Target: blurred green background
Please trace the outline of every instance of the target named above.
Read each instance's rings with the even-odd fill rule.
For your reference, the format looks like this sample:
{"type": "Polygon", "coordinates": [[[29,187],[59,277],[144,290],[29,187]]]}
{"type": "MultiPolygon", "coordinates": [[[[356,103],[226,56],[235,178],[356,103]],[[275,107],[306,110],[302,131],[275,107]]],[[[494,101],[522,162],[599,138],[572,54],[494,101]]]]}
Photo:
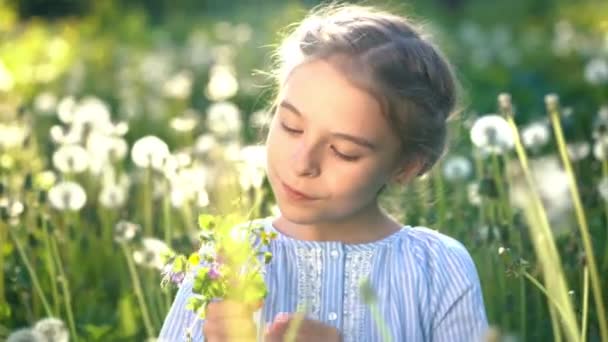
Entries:
{"type": "MultiPolygon", "coordinates": [[[[59,317],[71,341],[139,341],[156,336],[175,292],[161,292],[158,252],[170,248],[187,254],[197,246],[196,217],[199,213],[220,213],[238,198],[245,206],[262,201],[257,215],[269,215],[276,210],[263,175],[263,156],[259,149],[273,88],[264,71],[270,71],[272,53],[287,25],[301,19],[319,1],[86,0],[0,0],[0,297],[0,340],[25,327],[33,327],[45,317],[59,317]]],[[[432,172],[403,190],[390,191],[384,199],[388,209],[409,225],[427,225],[462,240],[477,262],[491,324],[510,342],[568,339],[552,315],[546,295],[524,275],[522,270],[544,283],[542,270],[520,196],[527,189],[512,148],[491,157],[470,140],[476,119],[498,112],[497,95],[504,92],[511,94],[515,116],[561,258],[564,273],[578,325],[587,328],[581,340],[600,341],[598,305],[588,285],[585,250],[559,147],[544,99],[549,92],[559,95],[559,118],[585,214],[606,304],[608,277],[608,1],[519,0],[495,2],[478,0],[380,1],[354,2],[381,6],[423,21],[455,66],[463,87],[462,115],[452,122],[450,150],[432,172]],[[500,247],[509,248],[509,261],[497,252],[500,247]]]]}

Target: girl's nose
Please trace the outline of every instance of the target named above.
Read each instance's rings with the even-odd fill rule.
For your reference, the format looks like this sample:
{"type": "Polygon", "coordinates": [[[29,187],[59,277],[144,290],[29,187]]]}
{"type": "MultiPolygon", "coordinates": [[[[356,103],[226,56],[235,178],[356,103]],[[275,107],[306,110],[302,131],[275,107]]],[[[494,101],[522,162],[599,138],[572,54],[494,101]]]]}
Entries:
{"type": "Polygon", "coordinates": [[[320,172],[318,154],[314,146],[308,144],[304,141],[301,141],[294,149],[292,152],[292,156],[291,160],[292,164],[292,168],[297,176],[308,177],[312,177],[317,176],[320,172]]]}

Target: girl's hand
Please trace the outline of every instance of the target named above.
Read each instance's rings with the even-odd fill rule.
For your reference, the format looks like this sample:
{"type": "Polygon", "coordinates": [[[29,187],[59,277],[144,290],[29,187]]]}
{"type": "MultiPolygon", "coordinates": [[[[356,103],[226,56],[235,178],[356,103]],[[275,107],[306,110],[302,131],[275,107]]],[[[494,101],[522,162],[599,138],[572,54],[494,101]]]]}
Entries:
{"type": "Polygon", "coordinates": [[[318,321],[306,318],[297,317],[298,314],[279,313],[271,324],[268,325],[265,337],[265,342],[293,342],[286,340],[290,326],[293,324],[298,325],[295,335],[295,342],[306,342],[310,341],[321,342],[341,342],[340,332],[335,328],[318,321]]]}
{"type": "Polygon", "coordinates": [[[232,341],[255,342],[256,338],[256,327],[252,315],[258,307],[251,305],[247,305],[233,301],[226,300],[226,301],[211,302],[207,307],[206,316],[203,326],[203,332],[206,342],[232,341]]]}

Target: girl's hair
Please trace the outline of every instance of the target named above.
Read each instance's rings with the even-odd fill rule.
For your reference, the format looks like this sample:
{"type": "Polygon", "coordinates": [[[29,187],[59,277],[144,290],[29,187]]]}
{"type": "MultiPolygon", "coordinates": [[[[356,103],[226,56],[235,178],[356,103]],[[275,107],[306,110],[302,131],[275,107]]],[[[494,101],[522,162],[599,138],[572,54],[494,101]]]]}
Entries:
{"type": "Polygon", "coordinates": [[[340,70],[354,85],[366,91],[380,103],[384,115],[400,140],[404,160],[409,162],[416,159],[423,164],[419,175],[428,171],[442,155],[446,145],[447,125],[446,121],[454,111],[457,100],[457,82],[450,64],[435,45],[409,19],[371,8],[354,5],[334,5],[316,9],[297,26],[284,40],[277,51],[276,81],[280,88],[293,69],[303,63],[317,59],[327,60],[340,70]]]}

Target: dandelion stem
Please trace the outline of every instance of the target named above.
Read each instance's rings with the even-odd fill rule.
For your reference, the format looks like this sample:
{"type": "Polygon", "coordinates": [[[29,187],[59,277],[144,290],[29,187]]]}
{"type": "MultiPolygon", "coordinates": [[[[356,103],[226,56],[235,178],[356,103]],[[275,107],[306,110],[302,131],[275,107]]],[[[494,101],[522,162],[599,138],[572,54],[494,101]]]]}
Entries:
{"type": "Polygon", "coordinates": [[[140,281],[133,261],[128,247],[125,243],[120,243],[121,248],[126,258],[134,289],[137,299],[138,299],[143,320],[147,335],[147,337],[154,337],[155,335],[146,304],[140,281]]]}
{"type": "MultiPolygon", "coordinates": [[[[511,128],[514,140],[515,147],[521,167],[528,185],[531,204],[525,212],[527,216],[530,227],[530,235],[533,241],[533,245],[543,268],[543,273],[546,282],[552,276],[551,282],[552,292],[566,306],[568,310],[561,313],[569,313],[562,316],[564,326],[570,340],[575,340],[579,338],[577,323],[567,291],[567,283],[561,265],[562,265],[544,207],[537,190],[529,168],[527,156],[520,139],[519,132],[513,118],[513,114],[508,112],[504,114],[511,128]]],[[[560,335],[560,331],[555,331],[556,336],[560,335]]],[[[552,323],[555,324],[555,321],[552,314],[552,323]]],[[[547,297],[553,301],[554,297],[547,297]]]]}
{"type": "Polygon", "coordinates": [[[585,265],[583,273],[583,301],[582,316],[581,341],[587,341],[587,335],[588,313],[588,308],[589,286],[589,271],[587,266],[585,265]]]}
{"type": "Polygon", "coordinates": [[[6,231],[9,229],[0,217],[0,309],[6,304],[5,292],[4,277],[5,277],[4,272],[4,253],[1,249],[1,247],[5,245],[5,241],[7,236],[6,231]]]}
{"type": "Polygon", "coordinates": [[[527,279],[541,291],[552,305],[557,309],[560,314],[564,317],[566,316],[566,312],[565,311],[557,301],[551,296],[549,294],[546,288],[536,279],[526,271],[524,271],[523,274],[526,279],[527,279]]]}
{"type": "Polygon", "coordinates": [[[562,162],[569,180],[571,196],[575,207],[575,211],[580,231],[584,249],[590,274],[591,285],[596,306],[600,331],[600,340],[604,341],[608,341],[608,320],[606,317],[601,287],[601,279],[597,270],[597,266],[589,232],[587,220],[583,207],[577,183],[567,151],[558,111],[557,106],[549,106],[549,112],[557,142],[558,147],[562,162]]]}
{"type": "Polygon", "coordinates": [[[52,246],[51,248],[50,236],[47,225],[47,220],[44,218],[42,218],[41,223],[42,228],[45,239],[44,239],[46,254],[46,262],[49,273],[51,280],[51,290],[53,298],[54,312],[58,314],[59,312],[59,307],[60,303],[59,294],[57,286],[57,278],[56,271],[53,259],[52,246]]]}
{"type": "Polygon", "coordinates": [[[145,235],[153,235],[152,222],[152,209],[153,199],[151,193],[152,180],[151,179],[151,168],[149,165],[145,170],[145,179],[142,190],[144,209],[143,207],[144,215],[144,229],[145,235]]]}
{"type": "MultiPolygon", "coordinates": [[[[605,201],[604,207],[606,222],[607,222],[606,227],[606,239],[604,249],[605,251],[601,269],[604,270],[608,267],[608,197],[605,201]]],[[[603,160],[602,163],[602,179],[608,179],[608,160],[603,160]]]]}
{"type": "Polygon", "coordinates": [[[52,316],[53,313],[49,304],[43,291],[37,276],[22,246],[14,232],[10,227],[8,230],[9,234],[12,239],[25,266],[31,279],[33,285],[41,300],[44,307],[45,311],[48,316],[52,316]]]}
{"type": "Polygon", "coordinates": [[[62,287],[68,320],[68,324],[70,328],[71,333],[73,336],[74,341],[78,342],[78,336],[76,333],[75,322],[71,304],[71,298],[69,286],[67,277],[64,271],[58,247],[55,239],[51,234],[50,238],[52,251],[53,251],[58,269],[60,277],[60,282],[62,287]]]}

